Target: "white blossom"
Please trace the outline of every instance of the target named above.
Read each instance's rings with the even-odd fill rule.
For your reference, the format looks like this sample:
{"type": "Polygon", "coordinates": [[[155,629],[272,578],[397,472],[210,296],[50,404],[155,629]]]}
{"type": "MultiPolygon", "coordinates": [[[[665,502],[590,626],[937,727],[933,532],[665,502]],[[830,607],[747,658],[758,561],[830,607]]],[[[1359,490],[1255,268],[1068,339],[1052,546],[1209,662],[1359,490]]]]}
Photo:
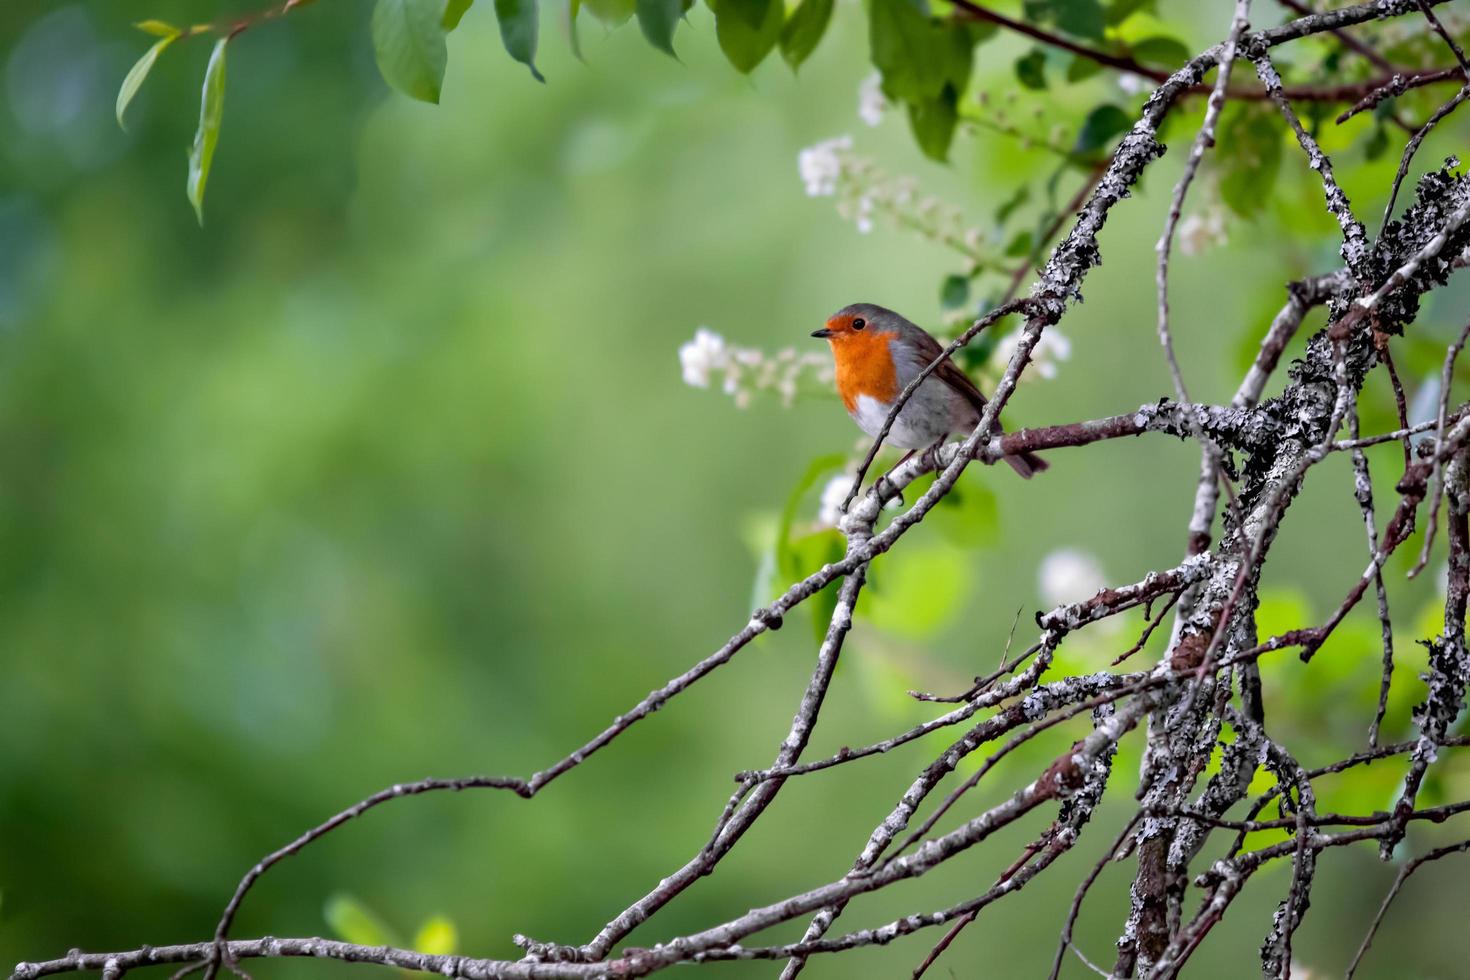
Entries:
{"type": "Polygon", "coordinates": [[[1125,94],[1132,96],[1148,90],[1150,86],[1150,81],[1141,76],[1126,71],[1117,76],[1117,85],[1125,94]]]}
{"type": "Polygon", "coordinates": [[[1091,597],[1106,586],[1106,579],[1098,561],[1092,554],[1075,548],[1063,548],[1052,552],[1043,559],[1038,572],[1039,588],[1043,602],[1052,607],[1078,602],[1091,597]]]}
{"type": "Polygon", "coordinates": [[[824,526],[837,527],[842,514],[841,507],[854,480],[850,474],[840,474],[831,478],[825,486],[821,494],[817,521],[824,526]]]}
{"type": "MultiPolygon", "coordinates": [[[[1052,380],[1057,376],[1059,362],[1069,360],[1071,353],[1071,343],[1069,338],[1055,328],[1046,328],[1031,351],[1032,371],[1021,375],[1023,380],[1029,377],[1039,377],[1045,380],[1052,380]]],[[[996,371],[1004,371],[1019,344],[1021,328],[999,339],[991,355],[990,363],[996,371]]]]}
{"type": "Polygon", "coordinates": [[[712,371],[724,365],[727,358],[726,345],[723,337],[702,326],[696,330],[695,337],[678,348],[684,382],[691,387],[708,388],[712,371]]]}
{"type": "Polygon", "coordinates": [[[806,189],[807,195],[813,197],[832,196],[836,193],[839,179],[843,171],[843,154],[851,150],[852,141],[850,136],[842,136],[821,142],[800,151],[798,157],[798,170],[806,189]]]}
{"type": "Polygon", "coordinates": [[[879,125],[885,112],[891,106],[881,88],[881,74],[874,72],[864,79],[858,90],[858,116],[871,128],[879,125]]]}
{"type": "Polygon", "coordinates": [[[976,267],[988,259],[984,245],[986,238],[981,232],[967,225],[961,212],[932,197],[920,197],[916,181],[908,177],[892,177],[882,171],[869,159],[852,152],[853,140],[845,135],[818,143],[801,151],[798,156],[798,171],[808,197],[834,197],[838,213],[846,219],[853,221],[860,233],[871,233],[880,213],[888,216],[896,223],[934,242],[945,245],[961,253],[976,267]]]}
{"type": "Polygon", "coordinates": [[[1192,213],[1184,217],[1177,226],[1177,235],[1180,251],[1187,256],[1197,255],[1214,246],[1224,245],[1228,240],[1225,228],[1225,217],[1222,209],[1218,207],[1210,207],[1202,213],[1192,213]]]}
{"type": "Polygon", "coordinates": [[[696,331],[694,338],[680,346],[679,355],[684,382],[692,387],[708,388],[718,375],[720,390],[734,399],[736,406],[743,409],[749,406],[758,391],[775,391],[785,407],[793,404],[805,380],[813,386],[829,387],[833,377],[832,359],[826,351],[814,350],[800,352],[788,347],[770,355],[758,348],[730,345],[722,336],[702,325],[696,331]]]}

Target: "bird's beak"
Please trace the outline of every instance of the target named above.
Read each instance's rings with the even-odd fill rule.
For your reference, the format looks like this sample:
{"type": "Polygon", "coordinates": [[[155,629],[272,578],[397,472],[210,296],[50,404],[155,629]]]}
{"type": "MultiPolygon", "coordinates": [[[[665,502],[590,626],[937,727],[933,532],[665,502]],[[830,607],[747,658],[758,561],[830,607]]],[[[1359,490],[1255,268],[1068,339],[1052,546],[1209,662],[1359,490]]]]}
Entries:
{"type": "Polygon", "coordinates": [[[830,338],[833,334],[832,330],[824,327],[824,328],[811,332],[811,337],[822,339],[830,338]]]}

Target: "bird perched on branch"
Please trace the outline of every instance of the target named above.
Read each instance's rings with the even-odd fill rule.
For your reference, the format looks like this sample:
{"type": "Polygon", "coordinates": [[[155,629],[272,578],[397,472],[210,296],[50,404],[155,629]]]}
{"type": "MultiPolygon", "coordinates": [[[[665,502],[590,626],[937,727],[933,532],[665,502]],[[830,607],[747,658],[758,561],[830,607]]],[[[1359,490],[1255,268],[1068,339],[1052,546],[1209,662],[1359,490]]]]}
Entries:
{"type": "MultiPolygon", "coordinates": [[[[828,319],[825,326],[811,334],[827,340],[835,358],[835,385],[849,414],[868,435],[876,437],[903,389],[943,352],[943,347],[930,334],[895,312],[873,304],[860,303],[846,306],[828,319]]],[[[885,441],[894,446],[909,450],[904,460],[918,450],[936,447],[951,434],[969,434],[978,424],[987,401],[967,374],[950,360],[945,360],[922,382],[899,412],[885,441]]],[[[1024,479],[1048,467],[1046,462],[1032,453],[1003,457],[1024,479]]]]}

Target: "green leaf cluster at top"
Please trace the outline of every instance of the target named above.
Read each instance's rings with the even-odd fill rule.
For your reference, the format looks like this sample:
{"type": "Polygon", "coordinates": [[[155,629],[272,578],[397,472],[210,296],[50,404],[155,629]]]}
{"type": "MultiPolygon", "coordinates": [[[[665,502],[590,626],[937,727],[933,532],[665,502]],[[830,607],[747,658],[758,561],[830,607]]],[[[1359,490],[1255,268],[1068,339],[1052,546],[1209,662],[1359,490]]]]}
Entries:
{"type": "MultiPolygon", "coordinates": [[[[473,4],[473,0],[377,0],[371,19],[372,37],[378,66],[383,78],[398,91],[420,101],[439,103],[447,61],[447,35],[453,31],[473,4]]],[[[537,0],[493,0],[504,48],[513,58],[527,66],[535,79],[545,81],[535,63],[539,31],[539,12],[537,0]]]]}
{"type": "Polygon", "coordinates": [[[916,140],[925,154],[940,161],[946,158],[958,117],[959,100],[970,80],[975,44],[994,33],[993,26],[937,18],[931,13],[927,0],[869,0],[870,43],[873,62],[882,76],[882,91],[892,102],[905,104],[916,140]]]}
{"type": "MultiPolygon", "coordinates": [[[[947,160],[958,122],[976,118],[966,99],[979,45],[1000,29],[985,10],[967,10],[949,0],[864,0],[872,62],[879,72],[884,97],[904,110],[919,148],[932,159],[947,160]]],[[[1015,76],[1022,87],[1041,91],[1054,84],[1049,74],[1073,84],[1092,76],[1110,59],[1131,59],[1142,74],[1177,68],[1190,54],[1178,39],[1158,34],[1153,0],[1022,0],[1020,16],[1039,30],[1072,38],[1076,53],[1060,54],[1056,46],[1034,48],[1014,62],[1015,76]]],[[[414,99],[436,104],[442,96],[448,57],[447,38],[470,12],[475,0],[374,0],[369,23],[379,72],[392,88],[414,99]]],[[[178,43],[207,33],[217,39],[203,85],[198,132],[189,153],[187,195],[202,223],[204,198],[223,117],[226,49],[242,31],[310,5],[311,0],[270,0],[271,5],[243,19],[181,28],[153,19],[136,25],[156,39],[124,78],[115,109],[120,125],[159,57],[178,43]]],[[[704,0],[714,16],[716,40],[729,63],[742,73],[752,72],[776,51],[794,72],[812,56],[831,24],[836,0],[704,0]]],[[[696,0],[552,0],[579,57],[576,24],[583,5],[602,23],[612,28],[635,19],[650,46],[676,57],[676,32],[696,0]]],[[[1223,121],[1228,145],[1244,147],[1239,165],[1223,179],[1224,198],[1235,210],[1248,214],[1271,185],[1279,152],[1254,117],[1237,113],[1223,121]]],[[[545,81],[537,65],[542,0],[491,0],[504,49],[539,81],[545,81]]],[[[1105,103],[1094,106],[1081,122],[1074,142],[1051,147],[1072,165],[1090,169],[1130,122],[1126,109],[1105,103]]],[[[1032,251],[1021,242],[1012,252],[1019,257],[1032,251]]]]}

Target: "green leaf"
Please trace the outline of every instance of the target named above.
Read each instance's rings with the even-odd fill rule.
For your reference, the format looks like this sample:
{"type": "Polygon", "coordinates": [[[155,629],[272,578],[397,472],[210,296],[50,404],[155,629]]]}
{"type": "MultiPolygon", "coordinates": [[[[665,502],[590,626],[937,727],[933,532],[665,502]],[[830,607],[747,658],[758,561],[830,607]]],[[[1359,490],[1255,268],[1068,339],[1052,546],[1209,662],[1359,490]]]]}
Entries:
{"type": "Polygon", "coordinates": [[[147,19],[136,23],[132,25],[139,30],[156,36],[168,38],[176,38],[183,34],[183,30],[169,23],[155,19],[147,19]]]}
{"type": "Polygon", "coordinates": [[[1095,40],[1103,40],[1106,24],[1105,11],[1097,0],[1049,0],[1055,22],[1059,28],[1074,35],[1095,40]]]}
{"type": "Polygon", "coordinates": [[[810,56],[824,35],[830,21],[834,6],[834,0],[803,0],[787,20],[779,39],[780,50],[783,58],[794,72],[810,56]]]}
{"type": "Polygon", "coordinates": [[[870,622],[882,629],[915,639],[928,637],[941,628],[957,614],[972,585],[974,570],[966,552],[946,542],[925,540],[902,552],[896,550],[885,555],[875,564],[876,575],[867,602],[862,606],[870,622]]]}
{"type": "Polygon", "coordinates": [[[1282,139],[1274,112],[1264,107],[1237,105],[1228,106],[1220,125],[1219,151],[1222,173],[1219,184],[1222,198],[1229,207],[1239,215],[1249,217],[1259,212],[1266,203],[1274,186],[1282,155],[1282,139]]]}
{"type": "Polygon", "coordinates": [[[1256,616],[1259,635],[1264,638],[1306,627],[1313,622],[1311,603],[1301,591],[1292,587],[1261,588],[1256,616]]]}
{"type": "Polygon", "coordinates": [[[494,4],[499,24],[503,44],[507,52],[517,61],[526,65],[535,79],[544,83],[545,79],[536,67],[534,61],[538,43],[539,17],[537,0],[495,0],[494,4]]]}
{"type": "Polygon", "coordinates": [[[567,35],[569,46],[574,56],[579,60],[583,61],[577,24],[577,18],[580,10],[581,0],[560,0],[560,11],[562,26],[567,35]]]}
{"type": "Polygon", "coordinates": [[[636,0],[635,8],[640,28],[644,36],[654,47],[676,57],[672,42],[675,29],[684,14],[685,8],[683,0],[636,0]]]}
{"type": "Polygon", "coordinates": [[[147,52],[138,60],[125,77],[117,96],[115,109],[118,125],[125,131],[124,114],[128,106],[142,86],[157,59],[167,47],[173,43],[180,34],[165,35],[149,48],[147,52]]]}
{"type": "Polygon", "coordinates": [[[727,59],[739,72],[748,74],[758,66],[777,43],[782,29],[784,10],[783,0],[707,0],[716,17],[716,33],[719,44],[727,59]]]}
{"type": "Polygon", "coordinates": [[[1364,151],[1366,160],[1371,161],[1378,159],[1385,153],[1389,145],[1389,139],[1385,127],[1381,125],[1376,125],[1365,144],[1364,151]]]}
{"type": "Polygon", "coordinates": [[[1029,230],[1022,230],[1016,234],[1006,246],[1003,254],[1007,257],[1021,257],[1029,255],[1032,250],[1033,236],[1029,230]]]}
{"type": "Polygon", "coordinates": [[[940,31],[928,12],[927,3],[921,7],[908,0],[872,0],[870,16],[870,40],[873,63],[883,75],[884,89],[893,98],[911,102],[933,99],[939,95],[948,80],[946,66],[939,49],[940,31]]]}
{"type": "Polygon", "coordinates": [[[1045,53],[1039,49],[1035,49],[1017,60],[1013,66],[1018,80],[1025,88],[1036,90],[1043,90],[1047,88],[1047,83],[1045,75],[1045,53]]]}
{"type": "Polygon", "coordinates": [[[1015,211],[1029,201],[1031,192],[1030,183],[1023,183],[1018,188],[1015,193],[996,209],[995,218],[997,224],[1004,225],[1015,211]]]}
{"type": "Polygon", "coordinates": [[[1110,27],[1121,23],[1133,14],[1145,10],[1151,11],[1155,10],[1156,0],[1114,0],[1106,7],[1105,16],[1106,22],[1110,27]]]}
{"type": "MultiPolygon", "coordinates": [[[[958,350],[952,357],[956,364],[968,373],[984,369],[996,347],[996,334],[988,330],[966,346],[958,350]]],[[[983,310],[995,306],[994,298],[983,300],[979,307],[983,310]]]]}
{"type": "MultiPolygon", "coordinates": [[[[842,454],[820,456],[813,460],[789,493],[775,530],[774,569],[784,584],[804,577],[823,565],[840,559],[843,552],[843,537],[835,529],[824,529],[793,540],[792,533],[800,509],[807,494],[821,478],[835,470],[839,472],[847,461],[842,454]]],[[[819,638],[823,636],[836,602],[836,587],[830,586],[811,598],[807,604],[811,607],[814,627],[819,638]]],[[[774,591],[768,585],[763,591],[761,583],[770,581],[762,567],[757,574],[757,604],[764,604],[770,600],[774,591]]]]}
{"type": "MultiPolygon", "coordinates": [[[[841,534],[833,528],[805,536],[792,543],[790,550],[797,568],[802,569],[797,577],[807,575],[823,566],[840,560],[844,553],[844,540],[841,534]]],[[[833,582],[809,599],[807,604],[810,608],[815,636],[819,642],[824,638],[836,605],[838,590],[837,582],[833,582]]]]}
{"type": "Polygon", "coordinates": [[[344,893],[335,895],[328,899],[323,914],[330,929],[344,941],[366,946],[399,945],[398,939],[390,929],[360,901],[352,896],[344,893]]]}
{"type": "Polygon", "coordinates": [[[957,108],[958,98],[955,88],[947,85],[939,97],[908,102],[908,113],[912,131],[919,146],[926,156],[941,162],[946,161],[958,117],[957,108]]]}
{"type": "Polygon", "coordinates": [[[1188,48],[1180,41],[1174,38],[1165,36],[1153,36],[1139,41],[1130,46],[1131,55],[1138,61],[1145,64],[1153,64],[1172,69],[1176,69],[1184,65],[1192,56],[1188,48]]]}
{"type": "Polygon", "coordinates": [[[964,28],[971,46],[977,46],[993,37],[997,36],[1001,33],[1000,26],[990,22],[968,21],[957,21],[950,25],[964,28]]]}
{"type": "Polygon", "coordinates": [[[799,509],[806,494],[821,477],[835,470],[840,470],[846,461],[845,457],[839,454],[821,456],[813,460],[789,493],[776,529],[777,571],[789,580],[803,577],[810,569],[803,570],[791,549],[791,534],[799,509]]]}
{"type": "Polygon", "coordinates": [[[935,26],[939,36],[939,48],[942,67],[946,81],[953,87],[956,93],[956,102],[966,89],[972,69],[974,46],[974,32],[969,30],[962,24],[947,24],[939,21],[935,26]]]}
{"type": "Polygon", "coordinates": [[[378,0],[372,16],[371,30],[379,72],[390,86],[411,98],[431,103],[439,101],[448,56],[443,25],[444,13],[443,0],[378,0]]]}
{"type": "Polygon", "coordinates": [[[1096,75],[1102,71],[1102,65],[1091,58],[1080,56],[1075,56],[1069,61],[1066,73],[1066,80],[1070,83],[1081,82],[1096,75]]]}
{"type": "Polygon", "coordinates": [[[1078,135],[1076,143],[1076,151],[1083,153],[1090,153],[1108,147],[1115,136],[1129,129],[1133,123],[1129,113],[1114,105],[1104,104],[1096,107],[1088,114],[1078,135]]]}
{"type": "Polygon", "coordinates": [[[214,154],[217,145],[222,118],[226,71],[225,55],[228,37],[216,42],[206,69],[201,98],[200,121],[189,156],[189,169],[186,187],[188,197],[194,208],[199,224],[203,225],[203,201],[214,154]]]}
{"type": "Polygon", "coordinates": [[[750,601],[752,609],[764,605],[778,596],[785,583],[777,581],[778,570],[776,557],[777,529],[778,518],[775,514],[764,512],[747,513],[741,522],[740,535],[756,562],[756,566],[750,601]]]}
{"type": "Polygon", "coordinates": [[[473,0],[446,0],[441,20],[442,29],[447,34],[456,29],[465,13],[473,5],[473,0]]]}
{"type": "Polygon", "coordinates": [[[608,28],[614,28],[620,26],[631,18],[635,11],[636,0],[585,0],[586,5],[601,22],[608,28]]]}
{"type": "Polygon", "coordinates": [[[458,947],[458,934],[454,923],[446,917],[435,916],[424,923],[416,934],[413,944],[413,950],[433,955],[453,955],[458,947]]]}
{"type": "Polygon", "coordinates": [[[960,309],[966,307],[969,300],[970,282],[967,276],[952,273],[943,280],[940,292],[940,301],[941,309],[948,311],[960,309]]]}
{"type": "Polygon", "coordinates": [[[977,481],[963,481],[965,486],[956,485],[933,510],[930,517],[942,535],[953,543],[970,548],[987,546],[994,543],[1000,526],[998,503],[993,491],[984,483],[977,481]]]}

